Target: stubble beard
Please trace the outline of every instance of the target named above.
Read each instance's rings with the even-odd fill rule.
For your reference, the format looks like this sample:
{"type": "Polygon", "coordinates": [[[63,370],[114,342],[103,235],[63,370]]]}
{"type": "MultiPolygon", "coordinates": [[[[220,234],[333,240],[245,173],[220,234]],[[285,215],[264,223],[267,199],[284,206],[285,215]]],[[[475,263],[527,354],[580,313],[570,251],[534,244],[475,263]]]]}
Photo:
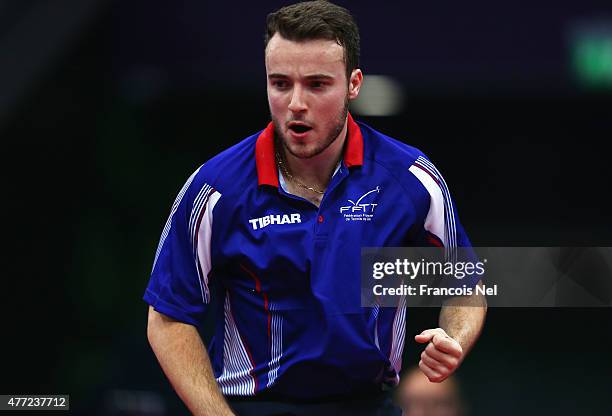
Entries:
{"type": "Polygon", "coordinates": [[[272,119],[275,130],[275,141],[277,145],[280,141],[284,149],[296,158],[303,159],[307,159],[315,157],[323,152],[338,138],[344,126],[348,113],[348,95],[347,93],[343,107],[335,119],[335,124],[329,133],[322,142],[312,149],[308,150],[301,146],[291,146],[289,139],[285,136],[280,128],[281,124],[273,116],[272,119]]]}

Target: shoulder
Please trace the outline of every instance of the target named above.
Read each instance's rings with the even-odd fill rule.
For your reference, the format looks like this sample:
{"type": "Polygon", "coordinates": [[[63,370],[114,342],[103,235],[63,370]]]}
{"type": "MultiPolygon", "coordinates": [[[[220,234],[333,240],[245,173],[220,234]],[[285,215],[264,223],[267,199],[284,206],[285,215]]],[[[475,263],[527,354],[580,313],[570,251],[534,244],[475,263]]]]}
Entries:
{"type": "Polygon", "coordinates": [[[364,123],[359,123],[364,139],[364,158],[376,167],[374,169],[384,171],[402,184],[407,192],[413,194],[428,196],[424,175],[442,179],[435,166],[424,152],[417,148],[380,132],[364,123]]]}
{"type": "Polygon", "coordinates": [[[249,169],[255,169],[255,148],[257,139],[262,131],[259,131],[218,154],[207,161],[200,168],[202,176],[208,178],[215,186],[222,187],[225,182],[232,182],[247,175],[249,169]]]}
{"type": "Polygon", "coordinates": [[[364,123],[359,122],[366,147],[364,156],[369,159],[379,164],[393,168],[410,167],[418,157],[426,157],[424,153],[419,149],[404,142],[391,137],[375,129],[364,123]]]}
{"type": "Polygon", "coordinates": [[[236,185],[243,181],[253,178],[256,172],[255,159],[255,147],[257,139],[262,131],[259,131],[221,152],[202,164],[192,175],[188,180],[189,184],[190,192],[197,194],[202,188],[209,187],[222,194],[230,188],[236,188],[236,185]]]}

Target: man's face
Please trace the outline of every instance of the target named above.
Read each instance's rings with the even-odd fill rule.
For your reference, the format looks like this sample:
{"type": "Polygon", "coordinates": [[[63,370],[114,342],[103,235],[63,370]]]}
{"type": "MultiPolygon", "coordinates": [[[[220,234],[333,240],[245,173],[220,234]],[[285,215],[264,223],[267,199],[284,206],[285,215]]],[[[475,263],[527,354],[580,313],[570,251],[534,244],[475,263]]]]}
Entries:
{"type": "Polygon", "coordinates": [[[357,97],[362,79],[361,70],[354,70],[349,84],[347,81],[343,47],[331,40],[312,40],[296,42],[285,39],[277,33],[270,40],[266,49],[265,57],[268,99],[272,118],[277,134],[288,151],[297,158],[311,158],[323,152],[338,136],[344,128],[348,107],[348,101],[357,97]]]}

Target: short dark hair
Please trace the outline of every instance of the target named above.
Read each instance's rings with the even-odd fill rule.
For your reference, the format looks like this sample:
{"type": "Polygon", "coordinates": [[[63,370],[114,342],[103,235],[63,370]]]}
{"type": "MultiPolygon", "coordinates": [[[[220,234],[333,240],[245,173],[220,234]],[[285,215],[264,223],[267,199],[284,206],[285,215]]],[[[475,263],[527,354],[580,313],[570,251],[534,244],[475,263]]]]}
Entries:
{"type": "Polygon", "coordinates": [[[317,0],[298,3],[283,7],[276,11],[269,14],[266,19],[265,48],[270,40],[277,32],[285,39],[296,41],[300,41],[320,39],[335,40],[344,50],[344,61],[346,66],[347,82],[353,70],[359,67],[360,39],[358,27],[352,15],[347,9],[324,0],[317,0]]]}

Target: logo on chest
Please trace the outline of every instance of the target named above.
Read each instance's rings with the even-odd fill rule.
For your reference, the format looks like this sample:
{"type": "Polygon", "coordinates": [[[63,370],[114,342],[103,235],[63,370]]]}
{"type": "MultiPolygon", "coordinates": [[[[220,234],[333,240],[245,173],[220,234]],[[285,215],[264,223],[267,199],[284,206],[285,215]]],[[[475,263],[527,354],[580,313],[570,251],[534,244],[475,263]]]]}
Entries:
{"type": "Polygon", "coordinates": [[[301,217],[299,213],[292,213],[294,214],[272,215],[267,215],[263,217],[251,219],[250,218],[249,222],[252,226],[253,230],[261,229],[270,225],[278,224],[279,225],[288,224],[301,223],[301,217]]]}
{"type": "Polygon", "coordinates": [[[380,193],[380,188],[378,185],[376,188],[369,191],[364,194],[354,202],[351,198],[347,201],[351,204],[339,207],[339,212],[342,214],[346,221],[371,221],[374,215],[375,210],[379,203],[374,203],[378,194],[380,193]]]}

